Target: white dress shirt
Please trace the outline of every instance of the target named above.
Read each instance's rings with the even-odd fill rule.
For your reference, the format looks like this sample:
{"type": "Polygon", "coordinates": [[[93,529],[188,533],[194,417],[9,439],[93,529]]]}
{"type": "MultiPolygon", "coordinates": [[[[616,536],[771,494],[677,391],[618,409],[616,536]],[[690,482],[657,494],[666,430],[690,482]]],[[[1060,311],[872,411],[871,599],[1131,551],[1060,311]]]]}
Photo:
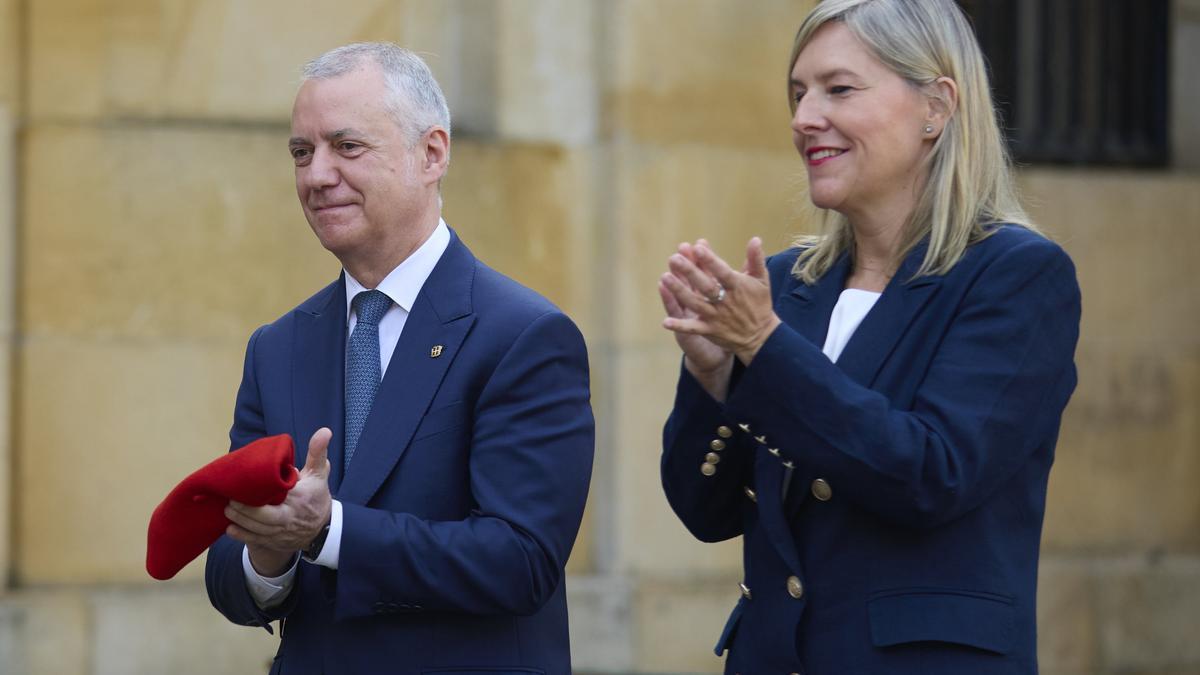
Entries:
{"type": "Polygon", "coordinates": [[[832,312],[825,342],[822,351],[832,361],[836,363],[842,351],[867,314],[879,298],[882,293],[853,288],[847,288],[842,291],[832,312]]]}
{"type": "MultiPolygon", "coordinates": [[[[444,221],[440,220],[438,226],[424,243],[381,281],[376,289],[387,295],[394,302],[379,322],[381,376],[385,374],[413,304],[423,285],[450,243],[450,232],[444,221]]],[[[256,603],[264,609],[280,603],[285,599],[292,586],[300,556],[296,556],[291,567],[279,577],[262,577],[251,565],[248,548],[243,548],[243,567],[249,590],[256,603]]],[[[342,508],[339,500],[332,500],[330,528],[325,543],[319,555],[312,563],[334,569],[338,568],[342,530],[342,508]]],[[[345,282],[347,317],[347,340],[357,324],[357,317],[353,307],[353,299],[359,293],[369,290],[345,271],[345,282]]]]}

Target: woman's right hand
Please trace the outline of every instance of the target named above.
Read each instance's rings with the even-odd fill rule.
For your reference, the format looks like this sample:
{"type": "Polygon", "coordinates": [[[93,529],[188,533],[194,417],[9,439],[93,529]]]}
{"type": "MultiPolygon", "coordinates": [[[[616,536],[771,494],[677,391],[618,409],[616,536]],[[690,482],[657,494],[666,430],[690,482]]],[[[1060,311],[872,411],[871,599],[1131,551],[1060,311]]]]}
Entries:
{"type": "MultiPolygon", "coordinates": [[[[733,354],[701,335],[678,332],[674,332],[677,343],[685,355],[685,367],[701,385],[715,400],[723,402],[726,396],[734,359],[733,354]]],[[[673,318],[694,318],[695,313],[685,309],[675,294],[667,285],[667,276],[679,279],[668,271],[659,279],[658,290],[667,316],[673,318]]],[[[685,243],[679,246],[679,254],[694,261],[692,245],[685,243]]]]}

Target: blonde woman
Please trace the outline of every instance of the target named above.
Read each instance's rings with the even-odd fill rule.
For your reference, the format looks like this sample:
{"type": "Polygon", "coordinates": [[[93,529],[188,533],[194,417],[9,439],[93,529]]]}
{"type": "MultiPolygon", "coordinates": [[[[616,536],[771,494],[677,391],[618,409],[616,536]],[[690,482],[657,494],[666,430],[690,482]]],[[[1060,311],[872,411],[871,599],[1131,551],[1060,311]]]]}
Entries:
{"type": "Polygon", "coordinates": [[[788,67],[793,139],[807,169],[809,196],[821,214],[821,233],[767,260],[756,237],[737,271],[702,241],[680,245],[659,285],[666,319],[685,355],[675,403],[664,433],[662,477],[668,501],[688,529],[703,542],[744,538],[744,575],[741,596],[716,647],[729,673],[890,674],[1036,673],[1035,588],[1047,480],[1063,410],[1077,382],[1073,361],[1081,305],[1073,265],[1065,253],[1032,226],[1016,200],[979,48],[967,22],[953,0],[825,0],[802,22],[788,67]]]}

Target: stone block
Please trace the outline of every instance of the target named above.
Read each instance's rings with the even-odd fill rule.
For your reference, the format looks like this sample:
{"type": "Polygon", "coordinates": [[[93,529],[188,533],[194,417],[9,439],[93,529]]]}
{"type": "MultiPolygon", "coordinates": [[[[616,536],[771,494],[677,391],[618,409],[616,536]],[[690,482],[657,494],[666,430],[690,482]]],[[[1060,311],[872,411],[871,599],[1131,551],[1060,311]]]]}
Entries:
{"type": "Polygon", "coordinates": [[[430,67],[441,76],[447,65],[437,56],[451,50],[457,38],[457,23],[445,20],[449,10],[427,0],[357,0],[340,4],[335,12],[318,0],[268,0],[250,3],[230,0],[42,0],[29,4],[30,110],[33,119],[147,118],[260,120],[287,120],[303,63],[331,48],[355,41],[393,40],[429,55],[430,67]]]}
{"type": "Polygon", "coordinates": [[[572,667],[575,672],[601,672],[606,673],[631,672],[633,665],[633,636],[632,632],[633,586],[629,578],[620,576],[581,575],[569,577],[567,586],[572,658],[572,667]]]}
{"type": "Polygon", "coordinates": [[[1131,547],[1143,550],[1159,546],[1194,548],[1200,541],[1200,498],[1192,487],[1200,473],[1195,448],[1200,447],[1200,432],[1195,413],[1200,396],[1200,293],[1190,277],[1192,251],[1200,250],[1200,234],[1193,225],[1200,216],[1200,180],[1193,176],[1110,171],[1035,170],[1022,174],[1022,183],[1032,215],[1073,255],[1084,299],[1081,339],[1076,359],[1080,384],[1066,413],[1051,482],[1044,540],[1048,549],[1120,550],[1131,547]]]}
{"type": "Polygon", "coordinates": [[[497,7],[498,25],[480,26],[483,31],[496,30],[494,59],[496,99],[481,102],[493,111],[495,132],[500,138],[558,142],[567,145],[580,145],[595,139],[599,120],[599,88],[596,58],[597,16],[603,9],[603,3],[587,2],[563,3],[556,0],[503,0],[497,7]]]}
{"type": "Polygon", "coordinates": [[[804,189],[804,166],[793,148],[775,151],[694,145],[644,146],[623,143],[614,151],[615,189],[611,233],[614,256],[609,277],[600,269],[600,279],[610,278],[609,287],[615,289],[614,335],[621,344],[656,342],[666,333],[661,327],[663,309],[656,289],[660,275],[666,271],[666,261],[681,242],[707,238],[722,257],[739,270],[745,258],[745,245],[752,235],[760,235],[769,254],[788,247],[793,236],[808,226],[802,221],[808,202],[804,189]]]}
{"type": "Polygon", "coordinates": [[[1195,250],[1200,250],[1200,230],[1193,225],[1200,220],[1200,177],[1193,174],[1170,174],[1124,171],[1085,171],[1041,169],[1022,173],[1021,184],[1031,214],[1074,258],[1083,295],[1082,335],[1115,343],[1163,347],[1169,345],[1196,345],[1200,340],[1200,288],[1190,275],[1195,250]]]}
{"type": "Polygon", "coordinates": [[[1200,559],[1193,555],[1131,560],[1103,569],[1098,576],[1095,594],[1104,672],[1123,673],[1200,673],[1200,642],[1196,638],[1196,628],[1200,623],[1200,559]]]}
{"type": "Polygon", "coordinates": [[[1039,568],[1038,591],[1038,652],[1039,670],[1043,672],[1080,675],[1097,673],[1100,656],[1100,640],[1097,618],[1095,588],[1088,561],[1044,555],[1039,568]]]}
{"type": "Polygon", "coordinates": [[[737,583],[741,576],[734,575],[698,576],[682,579],[663,579],[647,576],[639,580],[634,601],[635,664],[637,672],[662,673],[718,673],[723,671],[724,659],[714,656],[713,649],[729,614],[739,598],[737,583]]]}
{"type": "MultiPolygon", "coordinates": [[[[8,579],[11,562],[12,483],[11,469],[13,465],[11,447],[12,375],[11,371],[12,353],[15,341],[15,315],[16,224],[14,203],[16,179],[14,172],[15,150],[14,143],[15,133],[11,105],[0,92],[0,579],[8,579]]],[[[0,37],[8,30],[6,21],[11,21],[14,3],[0,3],[0,37]]],[[[4,593],[7,584],[0,584],[0,596],[4,593]]]]}
{"type": "Polygon", "coordinates": [[[605,261],[595,261],[588,244],[591,234],[592,178],[591,157],[587,151],[572,151],[557,145],[510,143],[485,143],[462,139],[453,144],[451,167],[443,185],[444,211],[446,222],[456,229],[474,253],[492,267],[512,277],[549,298],[573,317],[587,334],[590,330],[590,296],[593,271],[605,261]]]}
{"type": "Polygon", "coordinates": [[[613,566],[616,570],[667,577],[697,574],[741,574],[741,538],[717,544],[705,544],[692,537],[670,508],[662,489],[660,475],[661,429],[670,411],[679,364],[679,351],[668,336],[662,336],[660,344],[653,347],[628,346],[614,357],[616,403],[613,415],[618,424],[613,433],[613,451],[615,455],[615,476],[612,503],[615,507],[615,536],[611,539],[613,566]]]}
{"type": "Polygon", "coordinates": [[[0,106],[19,106],[19,77],[21,62],[19,49],[21,28],[19,20],[20,14],[17,0],[0,0],[0,106]]]}
{"type": "Polygon", "coordinates": [[[74,592],[21,591],[7,596],[0,603],[0,662],[4,667],[4,672],[16,675],[89,675],[90,614],[86,600],[81,594],[74,592]]]}
{"type": "MultiPolygon", "coordinates": [[[[21,452],[18,464],[16,578],[19,584],[149,582],[144,566],[147,524],[152,510],[185,475],[228,450],[228,430],[245,347],[243,341],[174,343],[131,340],[90,341],[43,338],[24,341],[19,354],[20,377],[17,446],[21,452]]],[[[196,579],[202,575],[202,560],[180,572],[183,579],[196,579]]]]}
{"type": "Polygon", "coordinates": [[[1200,397],[1200,348],[1185,350],[1163,346],[1124,349],[1100,338],[1082,343],[1076,356],[1081,382],[1066,412],[1050,482],[1043,542],[1048,551],[1081,550],[1101,551],[1148,550],[1160,547],[1194,549],[1200,544],[1200,496],[1194,488],[1200,476],[1200,424],[1195,413],[1200,397]]]}
{"type": "Polygon", "coordinates": [[[181,585],[176,587],[156,587],[152,589],[128,588],[93,592],[90,597],[94,616],[94,641],[91,672],[95,675],[156,675],[163,673],[182,675],[208,675],[212,673],[266,673],[279,643],[278,636],[272,636],[260,628],[235,626],[213,609],[202,586],[181,585]]]}
{"type": "Polygon", "coordinates": [[[767,0],[751,3],[731,3],[718,0],[628,0],[601,5],[611,25],[601,67],[606,74],[604,104],[613,136],[651,143],[697,143],[779,151],[791,148],[787,84],[788,60],[796,31],[813,1],[767,0]]]}
{"type": "Polygon", "coordinates": [[[41,125],[28,132],[23,175],[25,221],[22,240],[22,328],[29,335],[245,340],[254,327],[273,320],[337,277],[340,267],[311,233],[296,199],[284,128],[223,129],[120,126],[95,129],[41,125]]]}

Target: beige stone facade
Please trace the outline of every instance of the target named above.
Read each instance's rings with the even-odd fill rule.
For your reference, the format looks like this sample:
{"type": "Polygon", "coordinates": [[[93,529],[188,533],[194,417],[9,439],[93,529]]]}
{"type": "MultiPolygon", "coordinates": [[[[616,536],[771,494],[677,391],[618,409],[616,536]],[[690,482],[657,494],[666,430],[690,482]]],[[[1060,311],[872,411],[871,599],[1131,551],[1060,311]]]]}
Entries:
{"type": "MultiPolygon", "coordinates": [[[[598,432],[596,470],[584,528],[569,566],[574,655],[579,672],[720,672],[711,647],[738,592],[740,544],[705,545],[692,540],[667,507],[658,481],[659,430],[671,404],[679,356],[661,321],[655,282],[676,242],[704,236],[731,258],[757,233],[775,250],[803,229],[802,168],[791,145],[784,84],[789,43],[809,0],[345,0],[335,5],[309,0],[0,0],[0,581],[0,672],[35,675],[265,672],[277,638],[227,624],[207,603],[197,562],[169,583],[152,582],[143,569],[149,512],[181,476],[223,451],[247,336],[337,275],[337,264],[312,237],[297,206],[285,147],[291,99],[302,62],[332,46],[356,40],[390,39],[425,53],[447,92],[456,123],[451,168],[444,185],[445,218],[484,261],[544,293],[576,318],[589,341],[598,432]]],[[[1040,170],[1021,175],[1032,213],[1075,258],[1084,297],[1079,389],[1068,411],[1051,480],[1041,576],[1041,663],[1047,675],[1200,673],[1200,440],[1200,286],[1189,277],[1200,248],[1200,175],[1184,167],[1168,171],[1040,170]]],[[[1200,51],[1196,2],[1181,2],[1178,54],[1200,51]]],[[[1176,123],[1183,145],[1196,141],[1192,120],[1176,123]]]]}

